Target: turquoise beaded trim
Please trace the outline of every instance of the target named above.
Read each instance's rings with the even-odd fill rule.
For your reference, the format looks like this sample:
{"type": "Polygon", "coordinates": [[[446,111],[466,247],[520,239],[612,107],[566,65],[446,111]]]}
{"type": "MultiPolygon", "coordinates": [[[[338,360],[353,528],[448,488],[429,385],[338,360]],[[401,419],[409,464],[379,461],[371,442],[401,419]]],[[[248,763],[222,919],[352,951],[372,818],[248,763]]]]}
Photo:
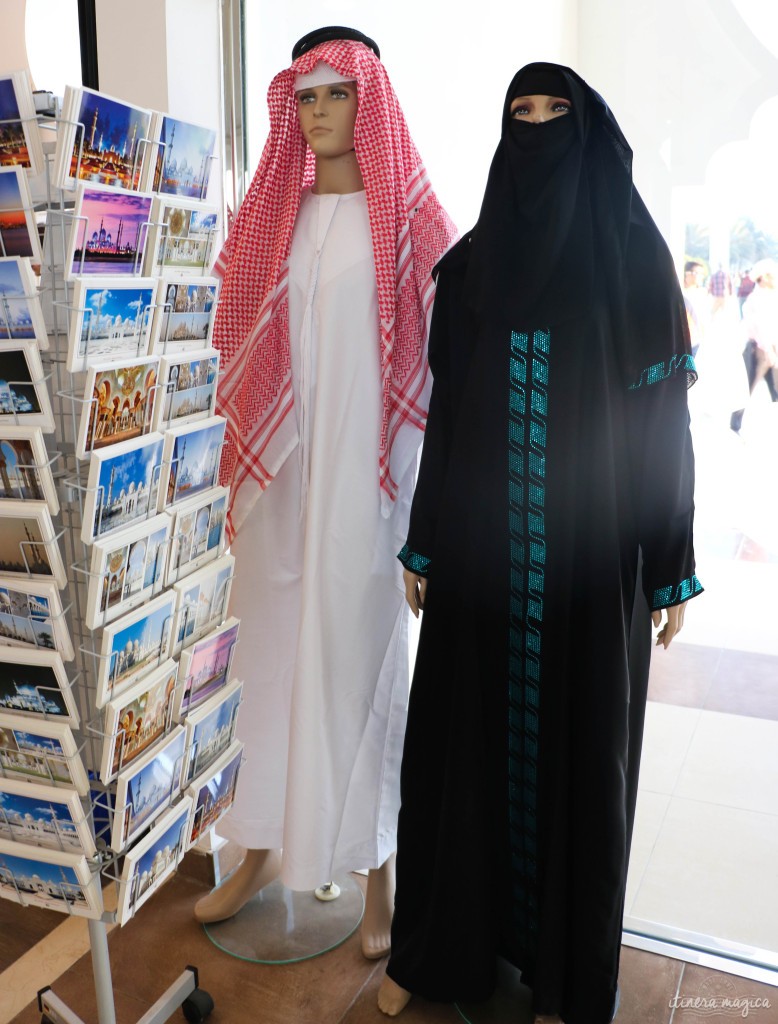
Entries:
{"type": "Polygon", "coordinates": [[[686,354],[672,356],[670,360],[656,363],[644,369],[637,381],[629,385],[629,390],[634,390],[660,382],[679,373],[686,373],[690,378],[692,384],[697,377],[697,371],[693,356],[686,354]]]}
{"type": "Polygon", "coordinates": [[[546,552],[544,512],[545,498],[545,454],[547,429],[550,332],[534,331],[531,355],[529,334],[512,332],[511,339],[508,435],[508,515],[510,559],[508,739],[509,745],[509,827],[513,877],[515,923],[523,944],[534,948],[538,925],[537,880],[537,778],[542,631],[546,552]]]}
{"type": "Polygon", "coordinates": [[[654,591],[652,603],[652,610],[657,610],[681,603],[695,596],[704,590],[697,576],[693,575],[677,584],[659,588],[654,591]]]}
{"type": "Polygon", "coordinates": [[[428,558],[410,550],[406,543],[397,556],[403,565],[410,571],[420,576],[427,576],[431,560],[428,558]]]}

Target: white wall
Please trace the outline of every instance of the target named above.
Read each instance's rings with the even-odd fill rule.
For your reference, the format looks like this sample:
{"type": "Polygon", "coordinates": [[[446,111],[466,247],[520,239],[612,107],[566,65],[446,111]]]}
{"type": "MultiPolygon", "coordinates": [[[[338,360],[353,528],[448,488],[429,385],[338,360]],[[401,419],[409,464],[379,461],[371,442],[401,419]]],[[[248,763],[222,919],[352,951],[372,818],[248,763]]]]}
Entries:
{"type": "Polygon", "coordinates": [[[528,61],[546,59],[576,66],[578,0],[546,0],[530,12],[525,5],[497,0],[463,3],[426,3],[421,0],[317,0],[299,0],[283,6],[266,0],[247,0],[247,115],[252,172],[258,161],[267,132],[266,95],[271,77],[289,65],[292,44],[308,31],[328,24],[349,25],[374,38],[438,195],[462,231],[468,229],[477,218],[490,161],[499,138],[501,113],[505,92],[515,72],[528,61]]]}

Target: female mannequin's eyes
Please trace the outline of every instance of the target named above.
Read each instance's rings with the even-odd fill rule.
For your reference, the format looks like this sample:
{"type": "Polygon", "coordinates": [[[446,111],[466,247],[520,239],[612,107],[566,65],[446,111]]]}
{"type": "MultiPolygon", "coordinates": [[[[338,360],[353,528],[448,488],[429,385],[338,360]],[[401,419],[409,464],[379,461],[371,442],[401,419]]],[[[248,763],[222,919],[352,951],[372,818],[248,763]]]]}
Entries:
{"type": "Polygon", "coordinates": [[[330,93],[331,97],[337,99],[349,99],[349,93],[345,90],[341,88],[331,88],[330,93]]]}
{"type": "Polygon", "coordinates": [[[566,113],[570,113],[572,108],[569,104],[561,102],[553,104],[552,111],[558,111],[566,113]]]}

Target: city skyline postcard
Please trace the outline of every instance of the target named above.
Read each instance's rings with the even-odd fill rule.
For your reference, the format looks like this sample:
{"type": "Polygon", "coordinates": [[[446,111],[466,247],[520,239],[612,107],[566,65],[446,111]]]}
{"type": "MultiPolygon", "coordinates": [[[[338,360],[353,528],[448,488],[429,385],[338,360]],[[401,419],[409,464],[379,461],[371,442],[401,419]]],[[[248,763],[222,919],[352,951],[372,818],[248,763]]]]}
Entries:
{"type": "Polygon", "coordinates": [[[131,683],[149,673],[166,658],[169,650],[174,615],[175,597],[171,592],[166,592],[135,611],[129,613],[105,629],[103,635],[103,646],[96,701],[98,707],[127,690],[131,683]]]}
{"type": "Polygon", "coordinates": [[[73,302],[78,314],[73,316],[74,323],[69,341],[68,368],[70,372],[80,372],[99,359],[137,358],[146,355],[149,347],[155,289],[150,279],[128,280],[115,279],[104,282],[79,282],[73,302]]]}
{"type": "Polygon", "coordinates": [[[121,442],[109,448],[92,453],[87,493],[85,503],[82,537],[85,543],[153,514],[156,509],[163,455],[164,437],[156,432],[132,440],[121,442]]]}
{"type": "Polygon", "coordinates": [[[0,141],[0,166],[11,166],[18,165],[24,167],[30,166],[30,156],[19,107],[13,76],[0,77],[0,141]]]}
{"type": "Polygon", "coordinates": [[[216,140],[215,130],[192,124],[166,115],[161,120],[159,138],[160,144],[156,160],[155,175],[152,191],[204,200],[207,194],[216,140]]]}
{"type": "Polygon", "coordinates": [[[72,120],[84,125],[83,142],[81,146],[81,131],[75,128],[71,129],[74,136],[67,177],[129,190],[136,188],[141,179],[142,165],[148,151],[148,144],[144,145],[140,141],[148,138],[151,121],[151,112],[130,105],[86,88],[82,88],[76,114],[72,120]],[[79,165],[79,150],[82,158],[79,165]]]}
{"type": "Polygon", "coordinates": [[[32,203],[24,170],[19,167],[0,167],[0,232],[5,250],[3,256],[29,257],[36,263],[41,263],[41,253],[38,233],[32,209],[32,203]]]}
{"type": "Polygon", "coordinates": [[[185,729],[181,726],[176,726],[172,733],[159,743],[131,768],[119,773],[117,787],[111,847],[117,851],[124,849],[129,840],[153,820],[172,800],[180,790],[181,774],[185,748],[185,729]]]}
{"type": "Polygon", "coordinates": [[[188,499],[217,484],[226,423],[224,417],[214,417],[205,421],[200,421],[171,430],[166,433],[166,452],[170,458],[166,459],[167,481],[165,502],[166,506],[188,499]]]}
{"type": "Polygon", "coordinates": [[[18,258],[0,258],[0,339],[12,339],[35,340],[36,334],[31,305],[31,301],[26,294],[27,287],[22,272],[22,267],[18,258]]]}
{"type": "Polygon", "coordinates": [[[132,275],[140,272],[147,239],[152,199],[150,195],[86,186],[81,185],[79,191],[70,243],[72,258],[69,262],[71,278],[89,274],[132,275]]]}

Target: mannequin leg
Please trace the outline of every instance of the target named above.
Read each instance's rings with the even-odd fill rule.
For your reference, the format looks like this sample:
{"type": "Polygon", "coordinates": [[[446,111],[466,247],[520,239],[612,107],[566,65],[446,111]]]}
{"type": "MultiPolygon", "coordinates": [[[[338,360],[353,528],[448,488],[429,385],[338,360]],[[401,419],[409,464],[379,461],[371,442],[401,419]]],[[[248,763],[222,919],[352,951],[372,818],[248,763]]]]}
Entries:
{"type": "Polygon", "coordinates": [[[394,1017],[399,1015],[411,999],[412,993],[402,988],[386,975],[381,984],[378,995],[378,1007],[386,1016],[394,1017]]]}
{"type": "Polygon", "coordinates": [[[225,881],[195,904],[194,917],[201,923],[210,923],[227,919],[235,915],[258,891],[272,882],[279,876],[281,868],[281,858],[279,850],[254,850],[248,849],[241,863],[225,881]]]}
{"type": "Polygon", "coordinates": [[[395,882],[395,862],[396,856],[393,852],[380,868],[369,870],[365,903],[365,909],[361,929],[361,942],[363,955],[369,959],[380,959],[390,952],[390,934],[394,904],[395,882]]]}

